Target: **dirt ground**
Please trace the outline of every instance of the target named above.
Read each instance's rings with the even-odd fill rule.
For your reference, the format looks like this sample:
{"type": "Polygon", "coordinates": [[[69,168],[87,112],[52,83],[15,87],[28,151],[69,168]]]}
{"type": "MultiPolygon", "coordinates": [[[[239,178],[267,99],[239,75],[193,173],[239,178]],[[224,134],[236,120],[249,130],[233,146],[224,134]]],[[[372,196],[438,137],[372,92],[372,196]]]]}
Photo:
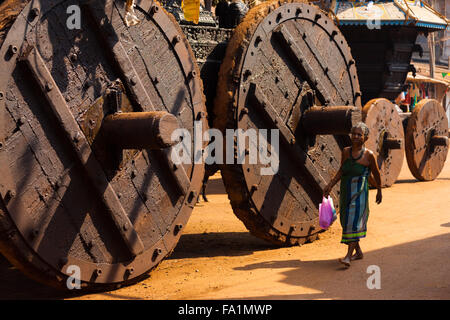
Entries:
{"type": "Polygon", "coordinates": [[[345,254],[346,246],[340,243],[341,229],[338,221],[316,241],[299,247],[277,248],[249,234],[242,223],[234,216],[219,174],[215,175],[208,185],[208,203],[201,202],[196,206],[180,240],[172,255],[164,260],[149,278],[137,284],[109,292],[80,295],[68,295],[28,280],[0,256],[0,299],[147,299],[284,299],[450,299],[450,156],[439,178],[432,182],[418,182],[412,176],[405,161],[398,181],[393,187],[383,190],[383,203],[375,205],[375,190],[370,191],[370,213],[367,237],[360,242],[365,255],[363,260],[354,261],[349,269],[343,269],[337,260],[345,254]],[[367,283],[372,274],[367,267],[377,265],[381,275],[381,289],[368,289],[367,283]]]}

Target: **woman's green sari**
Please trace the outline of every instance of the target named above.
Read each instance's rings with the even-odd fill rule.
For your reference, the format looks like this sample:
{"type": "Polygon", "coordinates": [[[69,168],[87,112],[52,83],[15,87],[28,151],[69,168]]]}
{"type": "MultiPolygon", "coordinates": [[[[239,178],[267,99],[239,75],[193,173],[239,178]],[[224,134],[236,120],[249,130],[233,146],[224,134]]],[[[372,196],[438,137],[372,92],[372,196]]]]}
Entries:
{"type": "Polygon", "coordinates": [[[347,243],[357,241],[366,236],[368,215],[369,215],[368,196],[368,178],[370,175],[370,168],[357,163],[357,160],[362,157],[363,151],[358,159],[353,159],[352,154],[350,149],[350,156],[343,164],[340,188],[340,220],[343,232],[341,243],[347,243]]]}

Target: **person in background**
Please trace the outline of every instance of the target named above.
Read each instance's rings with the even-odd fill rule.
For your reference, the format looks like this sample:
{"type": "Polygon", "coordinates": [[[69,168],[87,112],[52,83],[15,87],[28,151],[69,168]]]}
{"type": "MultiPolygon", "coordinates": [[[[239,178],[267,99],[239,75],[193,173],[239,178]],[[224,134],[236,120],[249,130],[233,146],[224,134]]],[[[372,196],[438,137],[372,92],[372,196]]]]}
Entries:
{"type": "Polygon", "coordinates": [[[215,9],[215,16],[218,17],[219,23],[219,27],[222,28],[229,28],[228,20],[229,2],[225,0],[220,0],[215,9]]]}
{"type": "Polygon", "coordinates": [[[235,28],[244,18],[249,9],[247,5],[243,2],[240,0],[234,0],[230,3],[229,8],[229,27],[231,28],[235,28]]]}

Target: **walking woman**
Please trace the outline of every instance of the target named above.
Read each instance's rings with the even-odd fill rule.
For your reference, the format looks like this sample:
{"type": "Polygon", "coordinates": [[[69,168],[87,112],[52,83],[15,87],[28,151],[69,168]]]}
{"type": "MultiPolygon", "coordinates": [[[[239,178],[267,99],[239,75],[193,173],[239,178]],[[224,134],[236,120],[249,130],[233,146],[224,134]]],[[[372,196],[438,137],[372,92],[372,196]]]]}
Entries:
{"type": "Polygon", "coordinates": [[[343,231],[341,243],[348,244],[348,250],[347,254],[344,258],[338,260],[348,268],[351,261],[363,258],[363,254],[358,240],[366,236],[367,226],[367,222],[369,214],[369,204],[368,197],[369,193],[368,184],[368,178],[372,172],[375,181],[377,190],[376,203],[380,204],[382,200],[381,183],[380,174],[376,159],[372,151],[365,148],[364,145],[368,138],[369,132],[368,128],[364,123],[360,122],[351,129],[351,147],[345,147],[342,153],[341,167],[333,178],[324,190],[324,197],[328,196],[334,185],[341,179],[340,190],[340,220],[343,231]]]}

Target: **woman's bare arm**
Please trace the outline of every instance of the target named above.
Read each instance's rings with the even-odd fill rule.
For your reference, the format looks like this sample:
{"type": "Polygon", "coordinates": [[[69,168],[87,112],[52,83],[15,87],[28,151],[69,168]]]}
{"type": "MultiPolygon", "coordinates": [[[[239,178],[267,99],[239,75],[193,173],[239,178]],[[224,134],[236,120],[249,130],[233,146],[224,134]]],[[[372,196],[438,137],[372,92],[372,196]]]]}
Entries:
{"type": "Polygon", "coordinates": [[[373,153],[371,151],[370,153],[370,159],[369,157],[370,163],[370,168],[373,176],[376,183],[377,192],[376,201],[377,204],[381,203],[382,199],[381,184],[381,177],[377,162],[375,157],[373,153]]]}

